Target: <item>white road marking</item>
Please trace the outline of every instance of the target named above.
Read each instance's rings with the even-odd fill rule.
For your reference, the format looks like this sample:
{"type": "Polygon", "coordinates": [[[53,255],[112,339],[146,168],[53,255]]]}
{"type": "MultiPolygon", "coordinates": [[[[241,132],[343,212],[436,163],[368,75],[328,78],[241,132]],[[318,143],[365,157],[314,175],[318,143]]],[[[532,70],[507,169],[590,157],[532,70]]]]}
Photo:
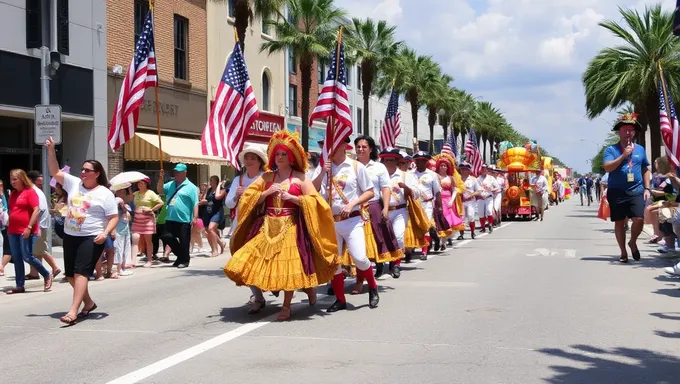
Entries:
{"type": "MultiPolygon", "coordinates": [[[[208,351],[271,323],[275,321],[279,313],[269,316],[257,322],[246,324],[205,341],[199,344],[179,352],[166,358],[108,382],[107,384],[134,384],[138,382],[208,351]]],[[[457,242],[447,249],[457,248],[472,241],[472,239],[457,242]]],[[[317,294],[318,301],[328,298],[329,295],[317,294]]],[[[497,230],[504,228],[512,224],[512,221],[501,225],[497,230]]],[[[487,236],[489,232],[476,235],[477,239],[487,236]]],[[[416,260],[408,265],[416,265],[423,262],[423,260],[416,260]]],[[[296,306],[300,306],[301,303],[292,304],[291,311],[293,314],[296,306]]],[[[439,255],[429,255],[428,260],[434,258],[439,255]]],[[[388,278],[392,277],[388,274],[384,274],[388,278]]]]}
{"type": "Polygon", "coordinates": [[[533,253],[526,254],[526,256],[531,257],[549,257],[560,256],[566,258],[576,258],[576,249],[555,249],[539,248],[533,249],[533,253]]]}

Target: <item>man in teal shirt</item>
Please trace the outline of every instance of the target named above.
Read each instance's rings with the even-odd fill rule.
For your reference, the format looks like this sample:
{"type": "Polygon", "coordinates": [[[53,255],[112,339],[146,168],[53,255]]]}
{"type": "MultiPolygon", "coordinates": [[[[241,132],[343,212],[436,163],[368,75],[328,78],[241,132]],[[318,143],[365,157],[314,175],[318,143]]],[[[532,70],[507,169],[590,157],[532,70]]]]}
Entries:
{"type": "Polygon", "coordinates": [[[164,180],[164,171],[160,170],[160,176],[157,187],[158,191],[163,193],[166,197],[166,220],[162,237],[165,244],[169,245],[177,258],[173,265],[178,268],[185,268],[189,266],[190,260],[189,248],[190,249],[191,228],[196,222],[198,215],[198,188],[192,182],[187,179],[187,165],[180,163],[174,167],[173,174],[173,180],[163,184],[164,180]]]}

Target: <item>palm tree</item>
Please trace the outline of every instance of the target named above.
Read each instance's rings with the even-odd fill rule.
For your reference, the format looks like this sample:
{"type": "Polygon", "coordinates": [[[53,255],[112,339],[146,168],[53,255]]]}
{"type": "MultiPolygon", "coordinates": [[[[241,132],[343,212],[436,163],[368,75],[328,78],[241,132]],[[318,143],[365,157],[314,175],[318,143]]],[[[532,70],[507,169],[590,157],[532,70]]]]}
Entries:
{"type": "Polygon", "coordinates": [[[425,89],[422,95],[422,100],[426,107],[428,116],[429,136],[429,151],[434,153],[434,127],[440,114],[440,110],[447,106],[450,87],[449,83],[454,79],[450,76],[445,74],[440,74],[438,80],[429,87],[425,89]]]}
{"type": "Polygon", "coordinates": [[[255,15],[259,16],[266,22],[274,16],[283,17],[281,11],[287,0],[212,0],[212,1],[225,3],[229,6],[234,5],[234,25],[236,29],[239,42],[242,51],[244,51],[245,46],[246,32],[249,25],[252,22],[255,15]]]}
{"type": "Polygon", "coordinates": [[[396,27],[388,25],[386,21],[381,20],[376,23],[370,18],[363,20],[354,18],[347,37],[348,43],[352,48],[355,53],[354,59],[360,62],[364,114],[363,115],[363,135],[369,135],[369,102],[370,96],[373,90],[373,84],[375,80],[383,70],[392,64],[402,43],[395,41],[395,33],[396,27]]]}
{"type": "Polygon", "coordinates": [[[405,47],[400,50],[398,55],[392,64],[385,68],[385,74],[378,81],[378,95],[383,97],[391,88],[393,78],[396,91],[405,95],[405,99],[410,103],[414,138],[418,138],[418,112],[422,104],[421,96],[423,92],[433,86],[439,81],[440,75],[440,70],[438,65],[428,56],[418,56],[414,50],[405,47]]]}
{"type": "Polygon", "coordinates": [[[474,97],[470,94],[462,90],[456,90],[453,92],[457,93],[457,97],[453,100],[453,112],[451,116],[454,136],[457,138],[460,134],[462,146],[464,145],[465,139],[465,135],[469,129],[473,122],[477,113],[477,103],[474,97]]]}
{"type": "MultiPolygon", "coordinates": [[[[658,113],[659,109],[657,83],[660,74],[659,67],[663,68],[672,94],[678,94],[680,82],[680,41],[672,34],[673,14],[662,10],[661,4],[646,8],[642,14],[635,10],[618,8],[623,20],[623,24],[608,20],[600,23],[600,26],[608,30],[621,41],[622,45],[601,50],[597,56],[591,60],[582,76],[582,81],[585,89],[587,116],[593,120],[606,110],[617,108],[627,103],[632,103],[642,125],[645,129],[650,126],[652,158],[659,156],[661,142],[658,113]]],[[[638,140],[644,145],[644,133],[638,140]]]]}
{"type": "Polygon", "coordinates": [[[494,107],[491,102],[478,102],[478,113],[476,117],[475,126],[480,140],[480,144],[483,143],[483,157],[486,162],[487,160],[487,145],[491,138],[495,133],[496,127],[504,124],[505,120],[498,109],[494,107]]]}
{"type": "Polygon", "coordinates": [[[330,53],[334,48],[337,32],[336,25],[340,24],[339,19],[345,15],[345,11],[335,7],[332,0],[286,0],[289,12],[289,18],[279,18],[273,24],[276,31],[276,40],[264,42],[261,47],[260,52],[266,51],[270,54],[287,50],[298,60],[301,77],[301,90],[302,106],[301,110],[302,130],[301,138],[304,149],[308,150],[310,105],[309,96],[312,80],[313,62],[316,57],[329,57],[330,53]]]}

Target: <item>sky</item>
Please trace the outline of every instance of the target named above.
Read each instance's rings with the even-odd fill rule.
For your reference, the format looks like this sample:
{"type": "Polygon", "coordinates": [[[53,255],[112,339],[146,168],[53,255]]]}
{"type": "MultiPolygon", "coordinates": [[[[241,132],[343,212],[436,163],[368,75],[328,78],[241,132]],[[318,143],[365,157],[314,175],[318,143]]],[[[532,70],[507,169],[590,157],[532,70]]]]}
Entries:
{"type": "MultiPolygon", "coordinates": [[[[432,56],[440,65],[444,72],[454,77],[453,85],[494,104],[501,111],[516,130],[533,139],[568,165],[580,172],[590,172],[589,160],[604,142],[617,116],[613,110],[591,121],[585,117],[585,103],[581,75],[588,63],[602,48],[619,44],[618,40],[597,24],[605,19],[622,22],[618,7],[644,10],[645,5],[654,5],[660,1],[642,0],[430,0],[334,0],[337,6],[346,10],[352,17],[382,19],[397,26],[397,37],[420,54],[432,56]]],[[[672,10],[675,6],[675,0],[662,0],[665,9],[672,10]]]]}

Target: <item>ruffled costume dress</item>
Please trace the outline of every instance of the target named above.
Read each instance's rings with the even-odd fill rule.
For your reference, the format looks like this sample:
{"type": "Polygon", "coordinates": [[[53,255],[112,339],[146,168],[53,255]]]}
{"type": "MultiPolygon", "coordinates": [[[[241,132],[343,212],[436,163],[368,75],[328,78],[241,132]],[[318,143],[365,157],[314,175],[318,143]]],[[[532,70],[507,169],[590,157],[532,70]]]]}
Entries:
{"type": "Polygon", "coordinates": [[[270,173],[255,181],[244,193],[238,203],[238,223],[231,240],[231,248],[233,255],[224,267],[225,274],[239,286],[254,286],[264,291],[290,291],[316,287],[331,280],[335,274],[339,264],[334,223],[329,205],[317,193],[307,196],[302,194],[300,186],[296,184],[289,184],[288,192],[300,198],[300,206],[290,202],[281,202],[280,198],[269,196],[263,204],[256,204],[261,195],[272,184],[263,180],[273,178],[270,173]]]}
{"type": "Polygon", "coordinates": [[[452,177],[448,176],[444,178],[440,178],[441,188],[442,186],[441,198],[443,205],[443,214],[445,218],[450,225],[453,231],[462,231],[466,228],[462,219],[463,214],[462,193],[463,193],[462,180],[454,186],[452,182],[452,177]],[[458,191],[452,208],[451,204],[454,188],[458,191]]]}

